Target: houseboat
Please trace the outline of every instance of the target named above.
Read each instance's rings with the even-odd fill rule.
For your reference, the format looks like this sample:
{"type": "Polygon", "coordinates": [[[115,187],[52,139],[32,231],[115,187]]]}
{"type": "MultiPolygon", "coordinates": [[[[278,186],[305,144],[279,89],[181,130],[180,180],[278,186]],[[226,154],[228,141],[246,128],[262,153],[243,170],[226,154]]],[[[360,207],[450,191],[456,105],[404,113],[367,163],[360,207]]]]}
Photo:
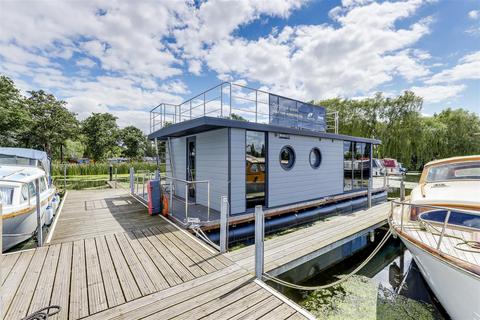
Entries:
{"type": "Polygon", "coordinates": [[[409,250],[428,284],[452,319],[480,319],[480,196],[480,155],[452,158],[434,161],[425,165],[418,186],[412,190],[410,202],[398,203],[396,207],[392,206],[392,211],[389,221],[392,228],[409,250]]]}
{"type": "Polygon", "coordinates": [[[41,206],[41,227],[45,224],[49,225],[53,218],[59,199],[53,186],[49,175],[50,169],[50,163],[45,152],[30,149],[14,148],[0,148],[0,198],[3,228],[2,239],[2,251],[5,251],[24,241],[29,239],[34,236],[38,228],[37,209],[37,205],[41,206]],[[37,189],[39,192],[40,204],[37,203],[37,189]]]}
{"type": "MultiPolygon", "coordinates": [[[[230,237],[241,238],[253,234],[253,227],[248,225],[252,218],[255,206],[262,205],[267,218],[266,231],[290,226],[318,219],[321,215],[336,212],[345,212],[366,204],[368,182],[372,175],[372,149],[381,142],[375,139],[338,134],[338,114],[329,112],[323,107],[240,85],[226,82],[210,89],[179,105],[161,103],[151,111],[149,140],[165,141],[166,175],[162,181],[171,200],[171,217],[182,224],[195,215],[205,229],[218,227],[218,219],[222,196],[227,197],[230,223],[236,225],[230,228],[230,237]]],[[[373,201],[381,201],[387,198],[383,189],[373,191],[373,201]]]]}

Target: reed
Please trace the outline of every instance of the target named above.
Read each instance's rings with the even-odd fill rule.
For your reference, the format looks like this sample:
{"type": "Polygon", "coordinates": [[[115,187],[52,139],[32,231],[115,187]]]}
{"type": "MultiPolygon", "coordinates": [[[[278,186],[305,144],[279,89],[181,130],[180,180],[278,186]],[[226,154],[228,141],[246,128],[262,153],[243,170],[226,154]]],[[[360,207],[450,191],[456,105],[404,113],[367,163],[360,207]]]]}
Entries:
{"type": "MultiPolygon", "coordinates": [[[[52,176],[63,176],[64,172],[64,166],[67,165],[67,176],[76,176],[99,175],[105,175],[109,174],[109,170],[110,164],[97,162],[98,163],[82,164],[68,164],[54,163],[52,166],[52,176]]],[[[132,162],[130,163],[125,163],[113,164],[114,170],[116,169],[118,174],[128,174],[131,167],[135,168],[135,171],[144,170],[152,171],[156,170],[156,164],[147,162],[132,162]]],[[[161,168],[161,172],[165,170],[164,164],[161,168]]]]}

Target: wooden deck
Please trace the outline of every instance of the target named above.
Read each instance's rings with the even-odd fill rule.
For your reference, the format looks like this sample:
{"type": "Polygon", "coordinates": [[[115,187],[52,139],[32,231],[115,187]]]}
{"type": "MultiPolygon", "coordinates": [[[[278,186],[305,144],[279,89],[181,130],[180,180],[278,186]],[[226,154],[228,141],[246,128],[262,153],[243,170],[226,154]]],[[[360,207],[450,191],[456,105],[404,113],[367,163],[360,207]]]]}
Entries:
{"type": "Polygon", "coordinates": [[[145,209],[123,191],[110,189],[104,190],[70,192],[57,223],[51,244],[37,249],[3,255],[1,266],[3,319],[20,319],[33,312],[49,305],[59,305],[63,309],[52,319],[78,319],[82,318],[103,319],[214,319],[305,319],[304,312],[295,305],[259,282],[253,280],[253,275],[244,268],[210,249],[182,230],[158,216],[151,217],[146,214],[145,209]]]}
{"type": "Polygon", "coordinates": [[[77,240],[99,235],[103,235],[133,230],[158,225],[162,223],[162,219],[156,216],[149,216],[146,207],[127,194],[125,190],[118,189],[85,190],[79,191],[73,190],[68,192],[66,200],[57,222],[51,243],[58,243],[77,240]]]}
{"type": "MultiPolygon", "coordinates": [[[[370,209],[358,211],[353,213],[333,217],[324,221],[320,221],[307,228],[302,228],[294,232],[271,238],[264,243],[265,268],[265,272],[275,275],[285,272],[338,246],[356,237],[360,234],[376,228],[386,223],[388,214],[390,207],[389,202],[374,206],[370,209]]],[[[249,246],[226,254],[228,258],[247,269],[254,270],[254,246],[249,246]]]]}

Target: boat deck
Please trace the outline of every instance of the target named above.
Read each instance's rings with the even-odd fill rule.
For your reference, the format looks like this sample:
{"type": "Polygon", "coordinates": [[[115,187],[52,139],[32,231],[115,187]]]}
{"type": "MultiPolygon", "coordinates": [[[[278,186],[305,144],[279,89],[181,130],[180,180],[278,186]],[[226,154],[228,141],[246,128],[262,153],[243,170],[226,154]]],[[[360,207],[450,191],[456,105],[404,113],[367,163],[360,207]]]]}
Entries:
{"type": "Polygon", "coordinates": [[[3,319],[20,319],[39,309],[51,305],[61,305],[61,311],[52,319],[78,319],[82,318],[103,319],[171,319],[227,318],[236,319],[305,319],[305,312],[297,306],[263,284],[253,279],[253,275],[244,268],[212,250],[190,235],[159,216],[149,216],[135,200],[121,190],[110,189],[103,191],[78,191],[69,194],[64,205],[65,212],[60,213],[51,244],[40,248],[4,255],[1,263],[3,319]]]}
{"type": "MultiPolygon", "coordinates": [[[[475,232],[473,231],[462,230],[457,228],[451,228],[447,227],[439,249],[439,251],[452,257],[476,266],[479,271],[480,269],[480,250],[476,250],[465,245],[463,245],[464,241],[479,241],[479,238],[475,238],[475,232]],[[459,247],[463,249],[462,251],[459,247]]],[[[433,232],[420,227],[419,223],[416,221],[410,221],[408,216],[409,214],[407,210],[405,210],[404,215],[403,232],[407,234],[417,241],[426,245],[433,251],[437,251],[438,243],[440,239],[441,226],[436,227],[437,231],[433,230],[433,232]]],[[[394,218],[394,220],[399,230],[401,223],[400,214],[400,208],[397,208],[394,218]]]]}

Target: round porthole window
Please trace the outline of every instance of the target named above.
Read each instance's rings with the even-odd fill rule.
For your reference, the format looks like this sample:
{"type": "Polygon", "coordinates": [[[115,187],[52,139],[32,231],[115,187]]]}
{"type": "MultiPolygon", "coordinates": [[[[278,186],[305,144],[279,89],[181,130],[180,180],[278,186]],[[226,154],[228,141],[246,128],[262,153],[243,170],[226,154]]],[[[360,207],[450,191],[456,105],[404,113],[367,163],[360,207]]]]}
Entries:
{"type": "Polygon", "coordinates": [[[294,166],[295,160],[295,153],[292,147],[288,146],[285,146],[281,149],[280,154],[280,163],[281,167],[285,170],[289,170],[294,166]]]}
{"type": "Polygon", "coordinates": [[[322,158],[321,153],[319,149],[315,147],[316,148],[312,148],[309,155],[309,161],[312,168],[316,169],[320,166],[322,158]]]}

